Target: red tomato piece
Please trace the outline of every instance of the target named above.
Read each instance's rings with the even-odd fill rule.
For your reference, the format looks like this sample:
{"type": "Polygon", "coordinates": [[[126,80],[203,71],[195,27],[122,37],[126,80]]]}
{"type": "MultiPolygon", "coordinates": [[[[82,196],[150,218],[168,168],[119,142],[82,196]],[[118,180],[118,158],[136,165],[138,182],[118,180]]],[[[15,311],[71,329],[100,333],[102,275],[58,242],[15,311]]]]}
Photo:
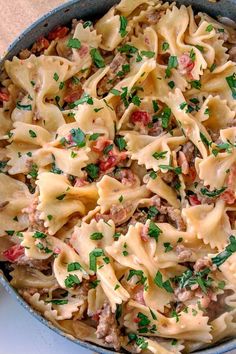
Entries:
{"type": "Polygon", "coordinates": [[[148,112],[143,111],[139,110],[133,112],[131,116],[131,121],[133,124],[140,123],[144,125],[145,126],[147,125],[151,122],[151,118],[148,112]]]}
{"type": "Polygon", "coordinates": [[[22,246],[17,244],[4,251],[3,254],[6,259],[11,262],[16,262],[23,254],[24,256],[24,247],[22,246]]]}
{"type": "Polygon", "coordinates": [[[56,28],[48,34],[48,38],[51,42],[51,40],[64,38],[68,33],[69,32],[69,28],[60,26],[59,26],[56,28]]]}

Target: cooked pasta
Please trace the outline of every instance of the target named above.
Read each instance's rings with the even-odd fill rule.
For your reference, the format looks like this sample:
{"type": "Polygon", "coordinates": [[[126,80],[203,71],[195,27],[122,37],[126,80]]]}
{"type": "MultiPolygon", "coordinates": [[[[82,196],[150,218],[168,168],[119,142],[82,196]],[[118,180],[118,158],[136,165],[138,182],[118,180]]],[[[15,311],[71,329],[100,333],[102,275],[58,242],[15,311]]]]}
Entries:
{"type": "Polygon", "coordinates": [[[73,20],[71,27],[58,27],[11,60],[6,60],[0,78],[0,192],[2,199],[0,206],[0,240],[1,264],[10,283],[31,306],[53,324],[73,337],[121,352],[141,353],[181,353],[207,347],[236,334],[236,122],[235,118],[236,98],[235,30],[202,13],[194,14],[192,8],[154,0],[123,0],[97,21],[73,20]]]}

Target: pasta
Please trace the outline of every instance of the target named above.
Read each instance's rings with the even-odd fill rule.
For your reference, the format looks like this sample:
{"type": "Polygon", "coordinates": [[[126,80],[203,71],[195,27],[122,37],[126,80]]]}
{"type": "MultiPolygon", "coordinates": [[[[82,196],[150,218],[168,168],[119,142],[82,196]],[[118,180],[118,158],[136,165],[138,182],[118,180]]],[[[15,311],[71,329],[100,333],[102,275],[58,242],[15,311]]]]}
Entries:
{"type": "Polygon", "coordinates": [[[236,335],[236,134],[235,121],[236,97],[235,30],[203,13],[195,14],[191,8],[157,0],[122,0],[95,23],[73,19],[71,27],[60,26],[10,60],[6,60],[0,78],[0,195],[0,262],[11,284],[32,308],[40,313],[55,326],[69,335],[120,352],[152,354],[184,353],[207,347],[236,335]]]}

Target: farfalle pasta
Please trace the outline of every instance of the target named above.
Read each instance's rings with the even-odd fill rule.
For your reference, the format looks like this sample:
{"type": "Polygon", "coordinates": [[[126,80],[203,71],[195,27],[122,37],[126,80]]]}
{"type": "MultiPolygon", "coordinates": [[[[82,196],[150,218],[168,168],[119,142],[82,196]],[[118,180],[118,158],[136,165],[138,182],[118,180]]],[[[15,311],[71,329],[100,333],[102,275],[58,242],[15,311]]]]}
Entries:
{"type": "Polygon", "coordinates": [[[71,27],[60,26],[12,59],[5,61],[0,86],[0,195],[0,259],[5,273],[11,284],[29,305],[54,325],[71,336],[119,352],[165,354],[190,352],[207,347],[236,335],[236,134],[235,121],[236,97],[235,30],[203,13],[195,14],[191,8],[157,0],[122,0],[97,21],[73,20],[71,27]]]}

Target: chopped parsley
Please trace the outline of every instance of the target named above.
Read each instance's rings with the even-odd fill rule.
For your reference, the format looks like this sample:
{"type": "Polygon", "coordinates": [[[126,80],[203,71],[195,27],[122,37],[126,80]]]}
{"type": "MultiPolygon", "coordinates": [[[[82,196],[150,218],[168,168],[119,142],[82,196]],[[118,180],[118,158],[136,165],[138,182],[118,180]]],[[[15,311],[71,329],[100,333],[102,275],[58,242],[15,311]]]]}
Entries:
{"type": "Polygon", "coordinates": [[[139,348],[143,350],[147,349],[148,347],[148,341],[147,343],[143,337],[138,337],[138,335],[134,333],[128,333],[128,337],[130,342],[134,341],[139,348]]]}
{"type": "Polygon", "coordinates": [[[66,194],[62,194],[58,196],[55,198],[58,200],[63,200],[65,198],[66,194]]]}
{"type": "Polygon", "coordinates": [[[165,51],[168,49],[169,49],[169,43],[165,42],[163,42],[162,46],[162,50],[165,51]]]}
{"type": "Polygon", "coordinates": [[[134,54],[138,52],[138,49],[135,47],[131,45],[127,44],[123,45],[123,46],[118,48],[118,51],[122,53],[130,54],[134,54]]]}
{"type": "Polygon", "coordinates": [[[165,158],[167,153],[168,153],[168,151],[165,151],[161,152],[156,152],[151,155],[157,160],[162,159],[164,159],[165,158]]]}
{"type": "Polygon", "coordinates": [[[80,49],[81,47],[81,43],[79,39],[75,38],[70,38],[67,43],[67,47],[75,49],[80,49]]]}
{"type": "Polygon", "coordinates": [[[123,151],[126,147],[127,144],[124,138],[120,136],[116,136],[115,139],[115,143],[119,150],[119,151],[123,151]]]}
{"type": "Polygon", "coordinates": [[[213,29],[214,28],[212,24],[209,24],[206,28],[206,32],[211,32],[213,29]]]}
{"type": "Polygon", "coordinates": [[[220,189],[216,189],[212,191],[210,191],[206,188],[201,188],[201,194],[209,197],[216,197],[223,193],[226,189],[228,187],[223,187],[220,189]]]}
{"type": "MultiPolygon", "coordinates": [[[[59,87],[60,91],[61,90],[64,88],[65,84],[64,82],[60,82],[59,87]]],[[[69,116],[69,115],[68,114],[68,116],[69,116]]]]}
{"type": "Polygon", "coordinates": [[[29,176],[35,180],[37,179],[38,173],[38,168],[37,164],[33,163],[29,172],[28,173],[29,176]]]}
{"type": "Polygon", "coordinates": [[[103,238],[103,234],[99,232],[95,232],[91,234],[90,237],[91,240],[101,240],[103,238]]]}
{"type": "Polygon", "coordinates": [[[99,166],[95,164],[92,163],[90,164],[85,167],[85,171],[86,171],[88,176],[92,181],[98,178],[99,174],[99,166]]]}
{"type": "Polygon", "coordinates": [[[144,276],[143,271],[139,270],[135,270],[133,269],[129,271],[129,276],[128,274],[127,280],[128,282],[131,278],[132,279],[133,276],[136,276],[140,278],[136,283],[136,284],[140,284],[139,283],[143,285],[144,285],[147,279],[148,278],[144,276]]]}
{"type": "Polygon", "coordinates": [[[168,81],[168,85],[172,90],[175,86],[175,82],[174,81],[170,81],[169,83],[168,81]]]}
{"type": "Polygon", "coordinates": [[[116,284],[114,288],[115,292],[119,287],[120,289],[120,285],[118,284],[116,284]]]}
{"type": "Polygon", "coordinates": [[[32,111],[32,105],[31,104],[27,105],[24,105],[19,102],[17,102],[16,106],[19,110],[32,111]]]}
{"type": "Polygon", "coordinates": [[[74,102],[69,104],[70,109],[71,108],[75,108],[75,107],[84,103],[86,103],[90,105],[93,105],[93,99],[90,95],[86,94],[83,97],[78,100],[74,101],[74,102]]]}
{"type": "Polygon", "coordinates": [[[94,250],[90,252],[89,257],[89,266],[90,270],[94,271],[96,274],[97,268],[97,258],[103,256],[104,256],[104,252],[103,249],[99,248],[95,248],[94,250]]]}
{"type": "Polygon", "coordinates": [[[204,52],[204,47],[199,45],[195,45],[195,46],[200,52],[204,52]]]}
{"type": "Polygon", "coordinates": [[[59,77],[57,73],[55,71],[53,78],[56,82],[57,81],[59,80],[59,77]]]}
{"type": "Polygon", "coordinates": [[[121,195],[118,200],[119,200],[120,203],[122,203],[122,202],[124,199],[125,198],[121,195]]]}
{"type": "Polygon", "coordinates": [[[148,214],[147,215],[148,219],[151,219],[156,217],[159,213],[158,209],[154,206],[150,206],[148,210],[148,214]]]}
{"type": "Polygon", "coordinates": [[[168,242],[167,242],[163,243],[163,244],[165,248],[165,253],[170,252],[172,249],[173,251],[173,246],[170,246],[172,245],[168,242]]]}
{"type": "Polygon", "coordinates": [[[190,81],[191,88],[194,88],[200,90],[201,88],[201,84],[200,80],[194,80],[190,81]]]}
{"type": "Polygon", "coordinates": [[[189,56],[193,63],[196,59],[196,54],[193,49],[193,47],[190,52],[189,56]]]}
{"type": "Polygon", "coordinates": [[[168,61],[168,65],[166,71],[166,78],[170,78],[171,74],[171,69],[176,68],[177,68],[178,64],[178,61],[177,56],[170,56],[168,61]]]}
{"type": "Polygon", "coordinates": [[[209,68],[210,72],[213,72],[215,69],[217,65],[214,63],[213,63],[210,68],[210,70],[209,68]]]}
{"type": "Polygon", "coordinates": [[[172,293],[174,292],[170,282],[170,280],[166,280],[164,283],[163,280],[162,275],[160,271],[159,270],[156,274],[156,275],[154,279],[154,283],[159,287],[166,290],[168,293],[172,293]]]}
{"type": "Polygon", "coordinates": [[[182,168],[180,167],[175,167],[168,165],[159,165],[159,168],[162,169],[172,171],[176,173],[177,174],[181,174],[182,172],[182,168]]]}
{"type": "Polygon", "coordinates": [[[33,234],[33,236],[31,237],[38,239],[42,239],[47,237],[48,236],[44,233],[37,231],[33,234]]]}
{"type": "Polygon", "coordinates": [[[124,38],[127,34],[128,33],[126,29],[128,24],[128,21],[126,17],[124,16],[120,16],[120,27],[119,32],[122,38],[124,38]]]}
{"type": "Polygon", "coordinates": [[[162,112],[160,117],[162,122],[162,127],[166,129],[167,128],[168,128],[169,123],[171,115],[171,109],[169,107],[165,107],[162,112]]]}
{"type": "Polygon", "coordinates": [[[79,262],[72,262],[74,263],[69,263],[67,266],[67,271],[70,272],[78,270],[81,270],[82,268],[82,267],[79,262]]]}
{"type": "Polygon", "coordinates": [[[71,129],[70,132],[72,139],[75,144],[75,146],[82,147],[84,147],[86,145],[85,136],[84,132],[79,128],[75,129],[71,129]]]}
{"type": "Polygon", "coordinates": [[[153,58],[155,56],[155,52],[151,51],[141,51],[141,54],[146,57],[149,58],[153,58]]]}
{"type": "Polygon", "coordinates": [[[231,235],[229,238],[229,243],[226,247],[225,250],[220,253],[216,256],[212,258],[212,262],[218,267],[222,265],[232,254],[236,252],[236,240],[235,236],[231,235]]]}
{"type": "Polygon", "coordinates": [[[207,268],[202,271],[196,272],[195,273],[191,270],[189,269],[185,271],[181,276],[175,277],[175,281],[177,281],[179,288],[183,289],[184,288],[190,288],[197,283],[204,293],[207,293],[207,288],[209,288],[212,284],[212,278],[209,277],[210,270],[211,269],[207,268]]]}
{"type": "Polygon", "coordinates": [[[157,241],[158,241],[158,239],[161,232],[162,234],[162,230],[153,222],[151,220],[149,226],[148,231],[148,235],[153,238],[157,241]]]}
{"type": "Polygon", "coordinates": [[[90,135],[89,140],[92,141],[96,141],[99,136],[100,138],[101,134],[99,133],[92,133],[94,134],[90,135]]]}
{"type": "Polygon", "coordinates": [[[149,175],[154,181],[157,177],[157,176],[156,172],[152,170],[149,175]]]}
{"type": "Polygon", "coordinates": [[[152,99],[152,104],[154,112],[155,114],[159,109],[159,107],[157,101],[153,100],[152,99]]]}
{"type": "Polygon", "coordinates": [[[71,151],[71,158],[73,158],[77,157],[78,154],[73,151],[71,151]]]}
{"type": "Polygon", "coordinates": [[[235,72],[232,76],[226,77],[226,82],[227,80],[228,85],[232,92],[232,96],[235,100],[236,98],[236,74],[235,72]]]}
{"type": "Polygon", "coordinates": [[[117,241],[121,235],[121,233],[117,232],[113,235],[114,240],[117,241]]]}
{"type": "Polygon", "coordinates": [[[203,143],[207,146],[209,146],[207,147],[211,146],[212,142],[207,139],[205,135],[201,132],[200,133],[200,138],[203,143]]]}
{"type": "Polygon", "coordinates": [[[83,24],[83,28],[91,27],[93,25],[92,21],[85,21],[83,24]]]}
{"type": "Polygon", "coordinates": [[[69,274],[71,275],[68,275],[64,282],[66,287],[69,288],[71,288],[75,286],[75,285],[79,285],[81,283],[77,275],[73,274],[75,275],[69,274]]]}
{"type": "Polygon", "coordinates": [[[101,68],[105,67],[105,63],[103,58],[100,53],[98,49],[94,48],[93,47],[90,51],[90,54],[94,64],[95,64],[96,67],[101,68]]]}
{"type": "Polygon", "coordinates": [[[68,304],[68,300],[66,299],[52,299],[54,300],[46,301],[47,303],[51,303],[55,305],[61,305],[68,304]]]}
{"type": "Polygon", "coordinates": [[[109,155],[108,154],[113,148],[113,144],[111,144],[107,145],[103,150],[103,154],[105,155],[109,155]]]}
{"type": "Polygon", "coordinates": [[[48,216],[47,214],[47,218],[50,222],[53,218],[53,216],[49,214],[48,216]]]}
{"type": "Polygon", "coordinates": [[[35,133],[36,132],[30,129],[29,132],[30,137],[32,138],[36,138],[37,136],[37,134],[35,133]]]}

